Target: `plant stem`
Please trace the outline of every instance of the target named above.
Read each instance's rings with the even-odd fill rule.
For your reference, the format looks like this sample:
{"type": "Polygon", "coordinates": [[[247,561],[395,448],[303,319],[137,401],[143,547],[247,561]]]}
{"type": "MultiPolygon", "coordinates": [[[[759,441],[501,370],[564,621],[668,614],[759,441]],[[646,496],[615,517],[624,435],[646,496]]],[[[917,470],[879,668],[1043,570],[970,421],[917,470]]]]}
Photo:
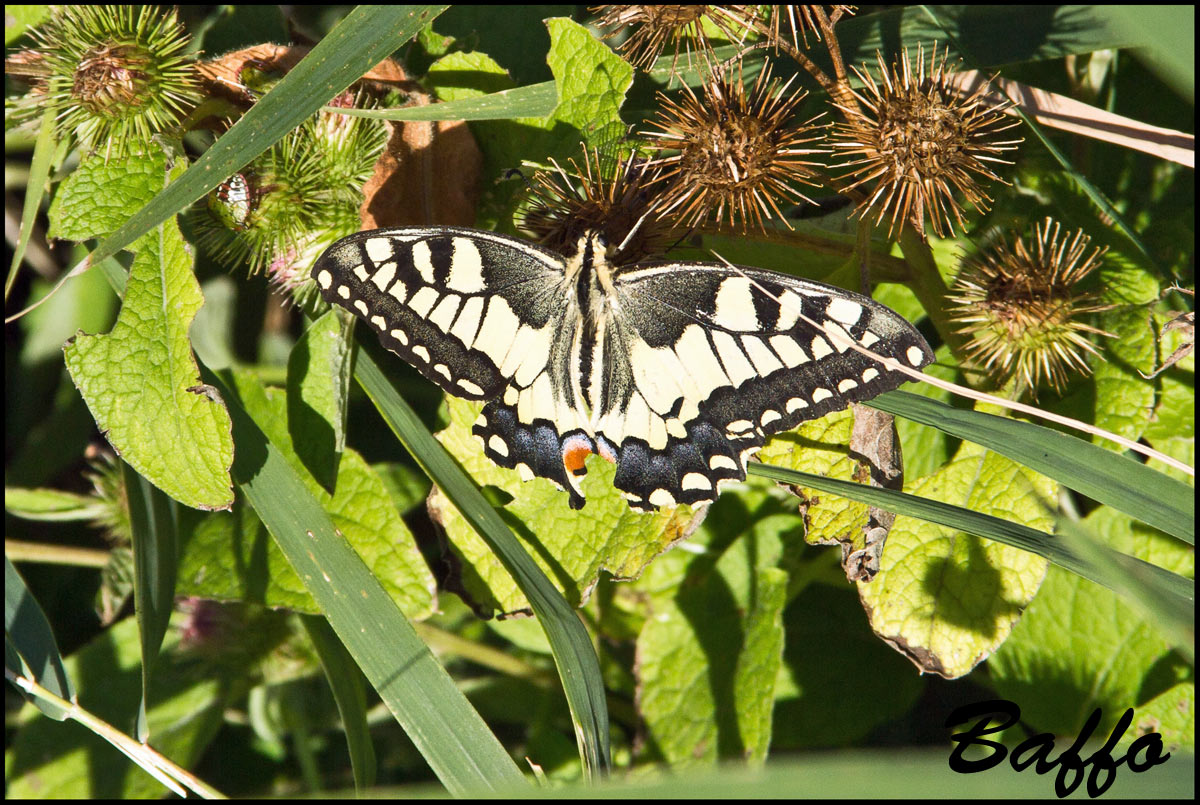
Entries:
{"type": "Polygon", "coordinates": [[[911,272],[910,288],[921,303],[938,333],[960,362],[965,358],[966,339],[954,329],[947,313],[946,298],[948,290],[942,278],[927,242],[908,224],[901,228],[898,242],[911,272]]]}

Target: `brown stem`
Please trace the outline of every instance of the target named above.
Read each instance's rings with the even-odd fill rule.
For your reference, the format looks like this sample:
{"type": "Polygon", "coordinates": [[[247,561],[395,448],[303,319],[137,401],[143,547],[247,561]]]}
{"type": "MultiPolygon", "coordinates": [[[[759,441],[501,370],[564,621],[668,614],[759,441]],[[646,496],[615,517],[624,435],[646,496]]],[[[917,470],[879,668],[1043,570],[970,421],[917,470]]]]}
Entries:
{"type": "Polygon", "coordinates": [[[829,94],[840,105],[848,109],[859,110],[858,102],[851,90],[839,43],[834,33],[833,24],[821,6],[811,6],[812,11],[821,30],[823,39],[830,57],[836,79],[831,86],[826,87],[829,94]]]}
{"type": "Polygon", "coordinates": [[[904,255],[905,260],[912,272],[909,287],[920,301],[936,330],[958,360],[962,362],[965,356],[966,339],[954,329],[948,315],[946,298],[948,290],[941,276],[929,245],[912,226],[906,224],[901,229],[898,242],[904,255]]]}

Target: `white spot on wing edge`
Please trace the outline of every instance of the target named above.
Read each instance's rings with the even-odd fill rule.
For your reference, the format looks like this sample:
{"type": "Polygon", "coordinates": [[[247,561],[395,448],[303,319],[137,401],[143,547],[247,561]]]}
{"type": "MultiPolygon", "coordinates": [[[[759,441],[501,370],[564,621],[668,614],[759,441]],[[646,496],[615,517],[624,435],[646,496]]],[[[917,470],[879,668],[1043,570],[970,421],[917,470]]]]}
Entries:
{"type": "Polygon", "coordinates": [[[469,394],[476,396],[481,396],[484,394],[484,390],[480,386],[469,380],[461,377],[457,382],[457,385],[469,394]]]}
{"type": "Polygon", "coordinates": [[[913,366],[920,366],[924,360],[925,354],[918,346],[910,346],[906,353],[906,357],[913,366]]]}
{"type": "Polygon", "coordinates": [[[728,456],[718,454],[709,457],[709,467],[714,470],[723,469],[727,469],[737,471],[739,467],[736,461],[728,456]]]}
{"type": "Polygon", "coordinates": [[[703,474],[696,472],[689,472],[682,477],[681,482],[681,489],[686,490],[707,490],[712,488],[712,482],[703,474]]]}
{"type": "Polygon", "coordinates": [[[668,490],[659,488],[653,491],[647,499],[649,503],[655,506],[673,506],[676,502],[674,496],[668,490]]]}
{"type": "Polygon", "coordinates": [[[332,283],[332,274],[327,270],[323,269],[317,273],[316,279],[319,286],[324,290],[328,290],[332,283]]]}
{"type": "Polygon", "coordinates": [[[488,446],[492,451],[506,458],[509,454],[508,446],[499,435],[494,434],[489,437],[488,446]]]}

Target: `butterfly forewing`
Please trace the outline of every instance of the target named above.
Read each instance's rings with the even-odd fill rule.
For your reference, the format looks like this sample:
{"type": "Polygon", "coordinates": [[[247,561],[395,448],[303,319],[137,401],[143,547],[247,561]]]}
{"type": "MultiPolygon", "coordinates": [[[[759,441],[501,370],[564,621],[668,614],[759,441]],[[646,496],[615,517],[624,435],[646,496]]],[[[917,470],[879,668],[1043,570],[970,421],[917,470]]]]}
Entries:
{"type": "Polygon", "coordinates": [[[563,283],[562,258],[535,245],[475,230],[446,227],[428,228],[408,227],[364,232],[338,241],[318,259],[311,273],[325,299],[351,310],[371,325],[384,345],[449,393],[469,399],[491,399],[501,395],[514,375],[525,375],[545,364],[558,324],[564,313],[552,290],[563,283]]]}
{"type": "Polygon", "coordinates": [[[745,478],[746,461],[769,435],[895,387],[907,378],[847,346],[851,342],[917,369],[931,362],[933,353],[918,332],[896,313],[868,298],[825,285],[759,269],[695,263],[666,263],[613,269],[605,263],[603,242],[592,234],[581,238],[576,253],[567,258],[532,243],[483,231],[450,227],[408,227],[365,232],[337,242],[318,260],[312,272],[325,299],[356,312],[375,329],[383,343],[448,392],[465,398],[489,400],[474,428],[491,460],[529,476],[546,477],[568,491],[573,509],[585,504],[579,485],[586,455],[595,452],[618,464],[614,482],[635,508],[712,501],[721,483],[745,478]]]}

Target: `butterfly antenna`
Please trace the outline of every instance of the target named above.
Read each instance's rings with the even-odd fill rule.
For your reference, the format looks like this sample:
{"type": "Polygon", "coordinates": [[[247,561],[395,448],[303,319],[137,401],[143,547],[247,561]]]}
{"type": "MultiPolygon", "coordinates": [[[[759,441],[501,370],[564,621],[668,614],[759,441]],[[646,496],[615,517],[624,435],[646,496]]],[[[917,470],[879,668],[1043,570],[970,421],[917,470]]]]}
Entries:
{"type": "Polygon", "coordinates": [[[614,254],[619,254],[627,247],[642,224],[650,214],[649,210],[641,216],[629,232],[615,251],[614,254]]]}

